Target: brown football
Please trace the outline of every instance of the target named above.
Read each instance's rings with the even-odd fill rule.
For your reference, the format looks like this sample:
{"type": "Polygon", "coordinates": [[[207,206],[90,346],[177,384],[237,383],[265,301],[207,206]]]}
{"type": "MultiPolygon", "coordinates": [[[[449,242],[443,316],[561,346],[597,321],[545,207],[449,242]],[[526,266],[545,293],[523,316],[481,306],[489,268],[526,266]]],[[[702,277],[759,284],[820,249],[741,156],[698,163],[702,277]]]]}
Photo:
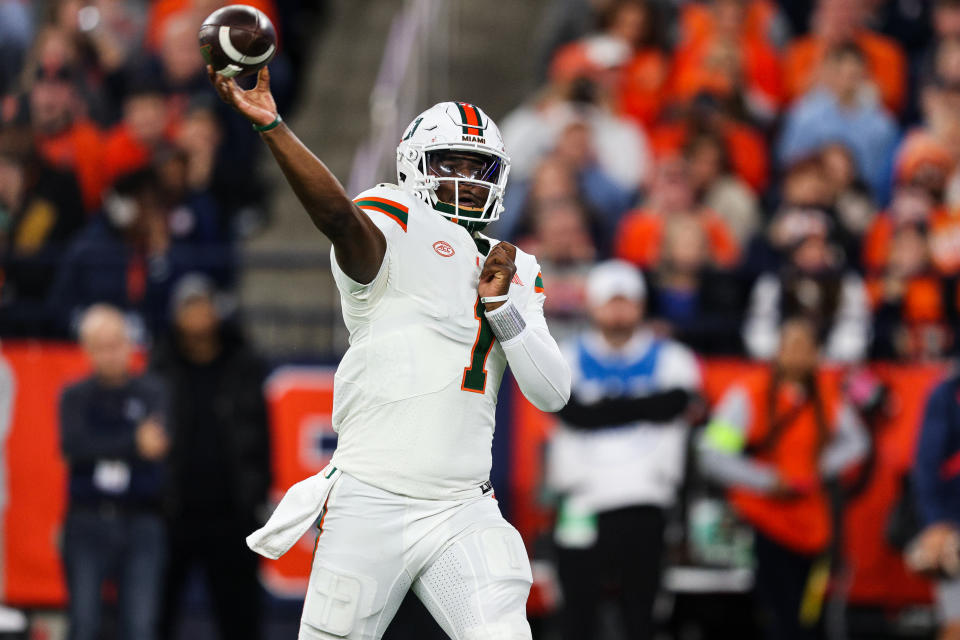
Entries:
{"type": "Polygon", "coordinates": [[[277,50],[277,40],[275,28],[267,16],[259,10],[247,5],[238,4],[225,6],[209,15],[204,21],[199,32],[199,40],[202,54],[207,63],[211,65],[217,73],[228,77],[243,76],[253,73],[271,61],[277,50]]]}

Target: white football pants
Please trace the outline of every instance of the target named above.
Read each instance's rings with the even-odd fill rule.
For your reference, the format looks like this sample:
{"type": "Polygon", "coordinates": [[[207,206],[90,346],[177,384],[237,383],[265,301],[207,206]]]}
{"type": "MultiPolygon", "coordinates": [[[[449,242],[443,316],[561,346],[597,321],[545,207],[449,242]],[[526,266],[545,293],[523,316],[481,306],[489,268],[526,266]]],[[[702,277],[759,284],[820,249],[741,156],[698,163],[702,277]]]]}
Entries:
{"type": "Polygon", "coordinates": [[[530,640],[531,634],[524,612],[532,578],[525,547],[518,532],[504,520],[492,495],[449,501],[415,499],[380,490],[343,472],[331,490],[323,515],[300,627],[299,640],[379,640],[410,587],[452,640],[530,640]]]}

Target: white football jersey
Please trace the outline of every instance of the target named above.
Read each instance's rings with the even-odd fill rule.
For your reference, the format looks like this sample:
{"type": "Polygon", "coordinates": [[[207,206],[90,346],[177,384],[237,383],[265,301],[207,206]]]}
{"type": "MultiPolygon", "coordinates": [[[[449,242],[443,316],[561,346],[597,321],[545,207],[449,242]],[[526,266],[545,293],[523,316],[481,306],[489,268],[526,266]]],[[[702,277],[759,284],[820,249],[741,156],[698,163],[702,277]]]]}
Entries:
{"type": "MultiPolygon", "coordinates": [[[[344,319],[349,332],[349,347],[335,374],[333,426],[340,438],[332,463],[342,470],[374,486],[396,493],[420,498],[439,499],[478,496],[489,479],[497,394],[507,360],[484,317],[476,287],[486,255],[465,228],[441,216],[425,203],[397,186],[382,184],[359,195],[354,202],[366,212],[386,237],[387,248],[379,273],[369,284],[358,284],[341,271],[331,248],[332,270],[341,295],[344,319]]],[[[533,256],[517,250],[517,273],[508,292],[529,325],[546,327],[542,309],[544,298],[540,268],[533,256]]],[[[493,246],[498,242],[480,235],[479,241],[493,246]]]]}

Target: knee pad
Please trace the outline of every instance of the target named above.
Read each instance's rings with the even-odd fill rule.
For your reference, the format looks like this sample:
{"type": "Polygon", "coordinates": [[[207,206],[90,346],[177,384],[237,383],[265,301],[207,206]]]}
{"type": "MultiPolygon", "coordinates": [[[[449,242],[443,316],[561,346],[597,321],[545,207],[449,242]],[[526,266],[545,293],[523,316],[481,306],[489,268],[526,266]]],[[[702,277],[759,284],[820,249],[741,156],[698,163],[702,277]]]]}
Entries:
{"type": "Polygon", "coordinates": [[[378,612],[381,607],[375,607],[377,588],[377,582],[371,577],[337,571],[323,567],[315,566],[310,582],[304,604],[300,637],[305,640],[328,640],[346,638],[358,627],[358,622],[378,612]]]}

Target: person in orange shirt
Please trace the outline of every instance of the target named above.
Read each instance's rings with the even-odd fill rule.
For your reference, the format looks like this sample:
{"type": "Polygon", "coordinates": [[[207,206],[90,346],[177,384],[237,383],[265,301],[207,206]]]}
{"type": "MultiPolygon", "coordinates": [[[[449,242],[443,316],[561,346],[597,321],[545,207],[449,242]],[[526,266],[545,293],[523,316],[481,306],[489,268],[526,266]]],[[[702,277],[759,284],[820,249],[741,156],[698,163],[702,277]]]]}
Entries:
{"type": "Polygon", "coordinates": [[[711,17],[710,29],[681,45],[675,53],[669,93],[671,100],[685,103],[704,90],[727,96],[742,93],[742,101],[751,115],[761,121],[768,122],[775,116],[783,100],[780,65],[777,52],[766,40],[747,31],[748,24],[746,20],[748,9],[746,0],[716,0],[710,5],[711,17]]]}
{"type": "Polygon", "coordinates": [[[84,116],[81,101],[77,91],[75,69],[65,66],[38,66],[35,79],[28,96],[28,107],[30,123],[35,133],[37,148],[42,158],[56,168],[73,172],[81,189],[85,211],[91,213],[99,207],[103,191],[107,184],[103,170],[103,138],[98,128],[84,116]]]}
{"type": "MultiPolygon", "coordinates": [[[[651,128],[659,116],[664,105],[664,92],[669,74],[669,60],[661,36],[661,17],[656,4],[647,0],[618,0],[603,15],[604,32],[620,38],[629,44],[631,53],[628,61],[620,68],[615,89],[619,112],[633,118],[647,130],[651,128]]],[[[584,39],[560,49],[555,59],[559,68],[564,56],[569,56],[583,46],[584,39]]]]}
{"type": "Polygon", "coordinates": [[[729,268],[735,266],[740,257],[740,249],[733,235],[716,213],[701,207],[695,202],[688,164],[681,158],[675,158],[661,163],[657,170],[649,199],[645,206],[625,215],[620,224],[616,236],[614,251],[616,256],[645,269],[653,267],[658,262],[668,217],[692,217],[704,231],[709,246],[710,260],[716,267],[729,268]]]}
{"type": "Polygon", "coordinates": [[[867,289],[873,315],[873,341],[871,347],[871,358],[878,359],[921,360],[945,358],[954,342],[949,321],[960,310],[957,283],[939,277],[931,264],[926,225],[922,222],[906,222],[897,225],[892,232],[883,272],[868,278],[867,289]]]}
{"type": "Polygon", "coordinates": [[[930,164],[918,164],[912,179],[905,182],[898,189],[888,211],[876,218],[869,228],[864,242],[863,263],[868,272],[881,272],[885,267],[895,230],[901,225],[907,223],[921,223],[927,228],[931,264],[942,277],[954,277],[960,274],[960,207],[943,205],[938,187],[930,185],[942,184],[942,174],[937,174],[930,164]]]}
{"type": "Polygon", "coordinates": [[[601,30],[560,47],[550,61],[549,75],[553,82],[567,82],[586,75],[600,79],[612,93],[612,101],[622,114],[631,117],[647,129],[654,124],[663,106],[663,93],[669,73],[669,61],[659,37],[660,32],[658,15],[655,4],[644,0],[617,0],[599,16],[601,30]]]}
{"type": "Polygon", "coordinates": [[[175,140],[178,123],[171,119],[168,112],[166,96],[158,85],[145,81],[139,86],[132,88],[123,101],[123,120],[107,134],[104,145],[105,152],[104,171],[107,181],[111,183],[121,175],[141,169],[149,165],[155,148],[163,142],[171,142],[175,140]]]}
{"type": "Polygon", "coordinates": [[[768,186],[770,174],[768,145],[762,134],[753,127],[739,120],[731,114],[731,109],[723,103],[723,97],[706,92],[699,94],[690,102],[678,110],[675,118],[662,121],[651,132],[650,142],[655,158],[664,158],[680,153],[689,141],[701,134],[713,134],[723,139],[732,169],[741,178],[758,194],[768,186]]]}
{"type": "MultiPolygon", "coordinates": [[[[758,38],[779,49],[783,46],[787,30],[785,22],[776,3],[769,0],[743,0],[743,33],[750,38],[758,38]]],[[[709,36],[715,28],[715,17],[711,9],[709,1],[705,2],[689,2],[680,7],[680,43],[689,43],[709,36]]]]}
{"type": "Polygon", "coordinates": [[[855,411],[840,394],[838,382],[820,368],[816,323],[800,316],[787,319],[780,328],[777,351],[771,365],[732,384],[722,397],[697,444],[700,467],[707,477],[727,488],[727,495],[735,510],[755,529],[754,549],[756,561],[754,596],[764,615],[765,637],[771,640],[802,640],[817,638],[818,608],[807,606],[824,595],[815,591],[817,573],[827,570],[816,559],[826,551],[834,534],[825,484],[864,457],[869,448],[869,436],[855,411]]]}
{"type": "Polygon", "coordinates": [[[866,0],[819,0],[812,21],[810,34],[794,40],[788,49],[784,65],[784,82],[787,99],[792,100],[804,94],[817,83],[821,65],[828,51],[837,45],[853,42],[864,52],[870,75],[884,104],[894,113],[901,113],[905,107],[907,70],[905,56],[899,44],[890,38],[873,32],[864,26],[869,16],[869,7],[866,0]]]}

